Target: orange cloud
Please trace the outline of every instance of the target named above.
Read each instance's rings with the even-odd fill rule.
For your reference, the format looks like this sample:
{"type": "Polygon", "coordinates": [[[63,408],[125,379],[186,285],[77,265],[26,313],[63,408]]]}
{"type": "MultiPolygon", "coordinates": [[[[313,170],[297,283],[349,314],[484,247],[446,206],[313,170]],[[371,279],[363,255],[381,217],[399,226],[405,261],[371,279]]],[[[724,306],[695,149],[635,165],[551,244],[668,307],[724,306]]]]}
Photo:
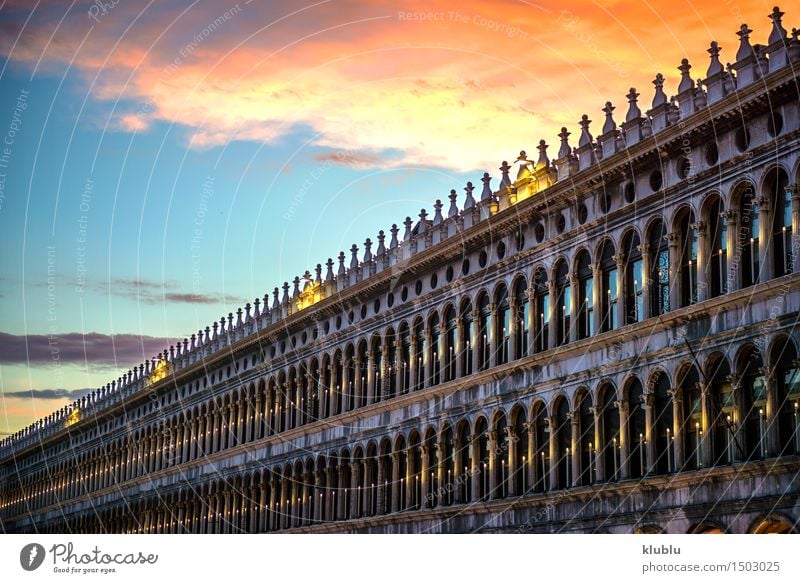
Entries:
{"type": "Polygon", "coordinates": [[[276,141],[303,127],[314,131],[312,145],[347,152],[351,159],[375,166],[431,165],[459,171],[493,170],[503,158],[512,158],[521,147],[533,150],[540,137],[555,145],[558,128],[564,124],[574,132],[581,113],[588,113],[598,132],[605,100],[617,104],[617,121],[624,119],[628,87],[639,87],[643,109],[649,108],[655,72],[663,72],[674,92],[680,59],[687,56],[694,65],[693,77],[704,77],[708,59],[705,49],[713,38],[723,46],[723,60],[733,60],[738,40],[734,34],[742,20],[754,27],[753,42],[764,42],[770,31],[770,5],[754,0],[727,3],[615,0],[606,3],[506,2],[372,2],[358,4],[326,1],[300,8],[288,2],[180,7],[160,5],[139,15],[138,8],[122,2],[92,23],[85,5],[71,10],[61,25],[61,5],[37,10],[26,27],[21,18],[5,25],[0,50],[13,60],[54,70],[69,64],[81,71],[94,98],[109,102],[126,101],[126,106],[115,106],[111,125],[127,131],[145,131],[155,122],[173,123],[186,128],[187,145],[198,148],[221,146],[232,140],[276,141]],[[139,111],[131,112],[129,102],[141,105],[139,111]],[[381,156],[387,149],[398,155],[381,156]]]}

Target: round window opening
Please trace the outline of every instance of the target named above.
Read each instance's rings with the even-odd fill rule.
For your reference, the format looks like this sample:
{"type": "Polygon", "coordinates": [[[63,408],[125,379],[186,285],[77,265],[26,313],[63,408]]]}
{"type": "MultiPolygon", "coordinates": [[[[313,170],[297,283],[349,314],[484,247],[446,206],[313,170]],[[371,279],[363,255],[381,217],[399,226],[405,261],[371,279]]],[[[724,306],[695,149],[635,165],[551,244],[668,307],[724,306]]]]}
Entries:
{"type": "Polygon", "coordinates": [[[487,255],[485,251],[481,251],[479,257],[479,266],[482,268],[486,266],[487,262],[487,255]]]}
{"type": "Polygon", "coordinates": [[[422,292],[423,287],[422,284],[421,280],[418,280],[415,285],[415,292],[418,297],[422,292]]]}
{"type": "Polygon", "coordinates": [[[541,243],[544,239],[545,233],[544,227],[542,223],[537,223],[534,228],[534,235],[537,243],[541,243]]]}
{"type": "Polygon", "coordinates": [[[635,199],[635,188],[634,183],[630,182],[625,185],[623,195],[626,203],[632,203],[635,199]]]}
{"type": "Polygon", "coordinates": [[[588,210],[585,204],[581,203],[578,207],[577,216],[578,214],[578,220],[581,225],[587,221],[588,217],[588,210]]]}
{"type": "Polygon", "coordinates": [[[454,275],[454,271],[452,266],[451,265],[446,268],[446,272],[445,274],[446,280],[448,283],[452,282],[454,275]]]}
{"type": "Polygon", "coordinates": [[[498,260],[502,260],[504,258],[506,249],[505,250],[505,245],[502,241],[500,242],[499,242],[496,249],[497,253],[498,260]]]}
{"type": "Polygon", "coordinates": [[[435,273],[431,275],[430,281],[430,285],[431,289],[436,289],[436,288],[438,284],[438,277],[435,273]]]}
{"type": "Polygon", "coordinates": [[[462,275],[466,276],[467,275],[469,274],[470,270],[470,263],[468,259],[464,259],[462,263],[462,275]]]}
{"type": "Polygon", "coordinates": [[[717,145],[714,141],[706,147],[705,154],[705,158],[706,162],[709,166],[713,166],[717,164],[719,159],[719,154],[717,145]]]}
{"type": "Polygon", "coordinates": [[[739,128],[735,135],[735,143],[736,147],[739,152],[744,152],[749,148],[750,142],[750,134],[748,128],[739,128]]]}
{"type": "Polygon", "coordinates": [[[556,229],[559,234],[563,233],[566,227],[566,220],[563,214],[559,214],[557,218],[556,229]]]}
{"type": "Polygon", "coordinates": [[[650,186],[652,191],[655,192],[661,189],[662,185],[662,175],[660,170],[654,170],[650,175],[649,180],[650,186]]]}
{"type": "Polygon", "coordinates": [[[783,128],[783,118],[779,112],[774,112],[774,114],[769,117],[768,122],[767,128],[768,132],[771,137],[775,137],[779,135],[783,128]]]}

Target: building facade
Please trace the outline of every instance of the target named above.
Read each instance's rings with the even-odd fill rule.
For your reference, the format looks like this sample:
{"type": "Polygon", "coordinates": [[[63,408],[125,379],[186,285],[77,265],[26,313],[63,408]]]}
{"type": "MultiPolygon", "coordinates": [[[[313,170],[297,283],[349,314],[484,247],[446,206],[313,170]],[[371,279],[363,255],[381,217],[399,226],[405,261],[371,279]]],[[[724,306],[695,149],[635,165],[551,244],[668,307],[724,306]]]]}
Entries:
{"type": "Polygon", "coordinates": [[[651,107],[643,112],[631,88],[624,122],[617,124],[609,102],[600,134],[593,138],[588,116],[582,116],[577,148],[562,128],[558,156],[551,162],[542,139],[535,161],[522,152],[513,166],[503,162],[497,188],[486,173],[477,192],[469,182],[460,206],[457,193],[398,227],[344,253],[221,320],[0,444],[0,525],[5,532],[237,533],[242,532],[798,532],[800,517],[800,368],[797,321],[800,308],[800,99],[798,30],[787,33],[776,7],[766,45],[750,44],[751,29],[742,24],[734,62],[725,67],[713,42],[706,77],[694,80],[684,59],[676,96],[668,98],[659,74],[651,107]]]}

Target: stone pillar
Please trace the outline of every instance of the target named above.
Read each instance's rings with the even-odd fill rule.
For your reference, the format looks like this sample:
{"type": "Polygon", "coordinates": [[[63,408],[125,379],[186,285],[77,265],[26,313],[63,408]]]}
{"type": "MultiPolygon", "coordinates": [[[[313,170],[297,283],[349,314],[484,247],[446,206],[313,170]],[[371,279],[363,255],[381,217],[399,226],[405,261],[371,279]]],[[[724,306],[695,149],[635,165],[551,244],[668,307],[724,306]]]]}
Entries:
{"type": "Polygon", "coordinates": [[[683,429],[683,410],[682,405],[683,397],[681,388],[675,388],[670,390],[673,401],[673,434],[675,469],[677,471],[682,471],[685,463],[685,448],[684,441],[685,437],[683,429]]]}
{"type": "Polygon", "coordinates": [[[421,484],[421,491],[420,508],[427,508],[430,501],[432,506],[432,501],[429,497],[429,485],[430,478],[429,474],[430,470],[429,465],[429,458],[430,448],[426,443],[421,446],[422,449],[421,472],[420,480],[421,484]]]}
{"type": "Polygon", "coordinates": [[[535,322],[536,318],[536,296],[534,288],[528,288],[526,291],[529,303],[527,329],[528,327],[527,350],[527,354],[524,356],[529,356],[533,355],[535,350],[536,332],[537,327],[535,322]]]}
{"type": "Polygon", "coordinates": [[[498,437],[496,431],[488,431],[489,441],[488,445],[489,453],[489,465],[488,463],[489,479],[488,498],[493,499],[498,497],[498,485],[496,477],[496,469],[498,462],[497,457],[498,437]]]}
{"type": "Polygon", "coordinates": [[[545,315],[547,319],[546,322],[549,322],[548,338],[547,340],[549,349],[558,346],[557,339],[557,325],[556,318],[560,318],[560,315],[556,313],[557,299],[556,295],[557,291],[556,285],[554,280],[550,279],[548,282],[548,290],[550,301],[550,305],[549,314],[545,315]]]}
{"type": "Polygon", "coordinates": [[[776,371],[774,367],[770,366],[766,366],[761,368],[759,372],[765,377],[766,383],[766,406],[765,410],[766,442],[766,457],[774,457],[778,455],[779,445],[778,425],[777,421],[780,408],[780,402],[778,401],[776,371]]]}
{"type": "Polygon", "coordinates": [[[536,484],[536,466],[538,462],[536,458],[536,445],[535,441],[536,437],[536,427],[534,422],[528,422],[526,425],[528,439],[527,448],[527,471],[526,488],[533,490],[536,484]]]}
{"type": "Polygon", "coordinates": [[[426,388],[432,386],[433,359],[433,355],[436,349],[432,344],[432,331],[427,325],[424,331],[425,343],[425,353],[420,355],[422,358],[422,365],[424,368],[424,373],[423,386],[426,388]]]}
{"type": "Polygon", "coordinates": [[[334,416],[340,413],[338,404],[339,400],[339,395],[341,392],[342,388],[336,384],[337,378],[337,364],[332,360],[328,367],[329,371],[329,385],[327,388],[327,396],[328,408],[327,412],[328,416],[334,416]]]}
{"type": "Polygon", "coordinates": [[[461,378],[465,373],[463,364],[464,364],[465,357],[463,352],[465,349],[466,344],[464,340],[464,325],[459,315],[457,317],[456,331],[455,338],[455,378],[461,378]]]}
{"type": "Polygon", "coordinates": [[[571,424],[571,475],[572,481],[571,486],[576,486],[580,485],[580,481],[581,469],[580,465],[581,461],[580,440],[580,411],[576,410],[570,414],[571,424]]]}
{"type": "Polygon", "coordinates": [[[680,305],[679,301],[680,297],[680,275],[681,271],[680,267],[680,251],[679,247],[680,237],[679,233],[675,232],[671,232],[666,235],[669,251],[669,292],[670,310],[674,310],[680,305]]]}
{"type": "Polygon", "coordinates": [[[744,425],[743,421],[745,413],[743,403],[743,397],[740,384],[741,380],[741,375],[735,373],[727,375],[726,380],[731,384],[734,406],[733,417],[731,421],[732,425],[733,433],[731,441],[732,453],[732,458],[734,462],[744,461],[745,453],[743,449],[744,445],[744,425]]]}
{"type": "Polygon", "coordinates": [[[727,220],[726,237],[726,246],[727,262],[726,266],[727,272],[725,275],[727,293],[741,288],[741,271],[740,262],[746,260],[742,256],[738,262],[733,259],[739,254],[738,222],[738,213],[734,210],[728,210],[723,213],[722,220],[727,220]]]}
{"type": "Polygon", "coordinates": [[[710,393],[711,387],[709,383],[701,382],[697,382],[697,388],[699,389],[701,397],[701,429],[702,433],[698,437],[699,450],[697,453],[697,458],[704,468],[713,466],[713,430],[712,422],[713,416],[711,412],[711,397],[710,393]]]}
{"type": "Polygon", "coordinates": [[[515,479],[517,471],[521,469],[517,465],[517,438],[515,428],[507,424],[506,429],[509,447],[508,450],[508,465],[506,479],[506,489],[508,496],[515,496],[519,494],[516,487],[516,479],[515,479]]]}
{"type": "Polygon", "coordinates": [[[371,404],[375,402],[376,390],[376,356],[374,350],[370,349],[368,352],[367,381],[366,399],[362,397],[359,401],[359,405],[367,404],[371,404]]]}
{"type": "Polygon", "coordinates": [[[509,319],[509,341],[508,358],[509,362],[516,360],[522,356],[517,354],[517,331],[519,326],[518,319],[518,312],[519,306],[515,295],[509,295],[509,308],[511,316],[509,319]]]}
{"type": "Polygon", "coordinates": [[[264,422],[263,415],[264,410],[261,392],[257,385],[255,400],[253,434],[253,440],[260,440],[263,436],[263,426],[264,422]]]}
{"type": "MultiPolygon", "coordinates": [[[[395,341],[393,339],[385,338],[382,343],[381,348],[381,375],[380,373],[381,385],[378,387],[377,392],[381,400],[388,398],[390,385],[390,377],[394,370],[390,361],[390,343],[395,341]]],[[[395,356],[397,353],[395,349],[395,356]]]]}
{"type": "Polygon", "coordinates": [[[479,459],[480,452],[479,441],[480,435],[475,434],[466,437],[469,441],[471,465],[470,470],[471,488],[471,498],[470,502],[476,502],[480,500],[480,479],[481,479],[479,463],[479,459]]]}
{"type": "Polygon", "coordinates": [[[654,396],[651,392],[641,395],[643,405],[642,406],[645,412],[645,452],[647,460],[646,469],[648,473],[656,473],[656,462],[655,445],[656,437],[654,431],[654,396]]]}
{"type": "Polygon", "coordinates": [[[358,477],[361,469],[358,462],[352,461],[350,464],[351,482],[350,495],[350,512],[348,518],[355,518],[359,516],[360,504],[359,496],[358,477]]]}
{"type": "Polygon", "coordinates": [[[591,407],[590,410],[594,417],[594,430],[595,482],[602,482],[605,477],[605,467],[601,444],[602,440],[602,409],[599,407],[591,407]]]}
{"type": "Polygon", "coordinates": [[[284,384],[284,395],[283,402],[285,403],[283,429],[286,430],[293,428],[294,410],[294,404],[292,400],[291,381],[286,381],[284,384]]]}
{"type": "Polygon", "coordinates": [[[653,314],[653,308],[651,304],[652,285],[655,283],[651,281],[652,260],[650,253],[651,249],[649,243],[642,243],[638,248],[642,257],[642,287],[643,313],[639,316],[642,320],[646,319],[653,314]]]}
{"type": "Polygon", "coordinates": [[[709,282],[710,259],[714,258],[711,251],[706,222],[698,221],[695,226],[697,230],[698,243],[697,260],[697,274],[696,289],[697,287],[696,301],[700,302],[710,297],[709,282]]]}
{"type": "Polygon", "coordinates": [[[602,297],[603,293],[602,270],[599,263],[593,263],[591,267],[593,275],[593,329],[595,334],[602,332],[602,323],[604,316],[604,312],[603,305],[605,300],[602,297]]]}
{"type": "Polygon", "coordinates": [[[500,327],[497,321],[498,307],[494,302],[489,304],[489,328],[487,336],[487,345],[489,348],[489,368],[494,368],[497,364],[497,360],[498,350],[500,343],[499,333],[500,327]]]}
{"type": "Polygon", "coordinates": [[[568,307],[570,314],[569,330],[564,332],[569,334],[568,335],[569,342],[574,342],[578,340],[578,334],[579,330],[578,323],[579,312],[580,310],[578,289],[579,283],[578,279],[575,273],[569,272],[568,279],[570,287],[570,304],[568,307]]]}
{"type": "Polygon", "coordinates": [[[759,266],[760,270],[758,282],[766,282],[774,277],[773,260],[774,251],[772,242],[771,201],[768,197],[762,197],[758,199],[759,207],[759,266]]]}
{"type": "Polygon", "coordinates": [[[418,368],[421,363],[417,354],[418,349],[416,336],[411,333],[409,349],[409,361],[408,365],[409,369],[409,383],[408,392],[421,388],[417,386],[418,368]]]}
{"type": "Polygon", "coordinates": [[[438,352],[439,378],[439,382],[443,383],[449,380],[447,376],[447,364],[449,360],[450,347],[447,347],[447,322],[443,320],[440,320],[439,327],[439,337],[436,349],[437,354],[438,352]]]}
{"type": "Polygon", "coordinates": [[[392,513],[400,511],[400,488],[401,484],[400,467],[400,458],[398,452],[393,452],[391,455],[392,464],[391,487],[391,506],[390,510],[392,513]]]}
{"type": "Polygon", "coordinates": [[[546,422],[550,429],[549,436],[549,455],[550,461],[548,475],[548,490],[551,491],[557,490],[560,486],[558,482],[558,453],[557,449],[558,433],[556,418],[551,416],[546,418],[546,422]]]}
{"type": "Polygon", "coordinates": [[[615,405],[619,412],[620,424],[620,441],[619,445],[620,449],[620,480],[628,479],[630,475],[630,441],[631,437],[628,433],[628,425],[629,405],[627,401],[623,400],[616,400],[615,405]]]}
{"type": "Polygon", "coordinates": [[[625,326],[627,320],[626,317],[625,301],[627,290],[625,274],[625,257],[621,252],[613,256],[616,264],[617,299],[616,310],[616,318],[619,327],[625,326]]]}
{"type": "Polygon", "coordinates": [[[482,344],[480,333],[480,328],[479,324],[480,316],[480,311],[476,307],[471,313],[473,322],[472,329],[471,347],[472,351],[472,372],[475,373],[478,369],[478,364],[480,361],[480,352],[482,344]]]}

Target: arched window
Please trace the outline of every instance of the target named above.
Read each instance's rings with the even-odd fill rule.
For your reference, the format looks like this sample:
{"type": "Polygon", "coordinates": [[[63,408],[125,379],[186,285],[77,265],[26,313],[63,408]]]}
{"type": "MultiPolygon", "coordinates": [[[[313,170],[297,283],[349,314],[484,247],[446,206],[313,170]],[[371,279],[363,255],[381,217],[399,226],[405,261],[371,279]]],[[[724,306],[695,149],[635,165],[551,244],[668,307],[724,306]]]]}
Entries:
{"type": "Polygon", "coordinates": [[[707,206],[706,224],[708,224],[706,258],[706,264],[704,268],[709,278],[709,297],[716,297],[727,292],[727,223],[722,202],[718,196],[714,196],[707,206]]]}
{"type": "Polygon", "coordinates": [[[774,169],[769,174],[765,186],[773,210],[772,215],[773,271],[775,278],[790,273],[793,269],[792,238],[792,193],[788,186],[788,179],[783,169],[774,169]]]}
{"type": "Polygon", "coordinates": [[[441,376],[440,343],[440,321],[438,312],[434,312],[429,319],[428,325],[430,340],[429,354],[426,355],[426,359],[430,359],[431,367],[431,373],[432,377],[430,380],[430,385],[439,385],[441,376]]]}
{"type": "Polygon", "coordinates": [[[515,454],[515,471],[513,476],[514,490],[517,495],[524,495],[531,487],[528,476],[528,469],[530,461],[528,458],[528,431],[525,412],[521,407],[517,407],[512,413],[512,419],[516,443],[515,454]]]}
{"type": "Polygon", "coordinates": [[[650,257],[650,316],[655,317],[666,314],[670,309],[670,274],[669,251],[665,224],[659,219],[650,227],[648,242],[650,257]]]}
{"type": "Polygon", "coordinates": [[[514,289],[515,307],[515,331],[513,340],[515,348],[515,352],[516,358],[521,358],[527,355],[528,349],[528,330],[530,314],[530,308],[527,291],[527,283],[524,278],[520,277],[515,283],[514,289]]]}
{"type": "Polygon", "coordinates": [[[789,339],[782,339],[774,345],[771,355],[771,361],[775,369],[775,380],[777,384],[777,421],[778,451],[779,455],[784,455],[800,453],[800,369],[797,365],[795,346],[789,339]]]}
{"type": "Polygon", "coordinates": [[[359,365],[356,373],[357,377],[355,381],[356,392],[355,407],[362,407],[366,405],[367,401],[367,384],[369,376],[369,368],[370,362],[366,340],[359,343],[358,355],[359,365]]]}
{"type": "Polygon", "coordinates": [[[557,483],[556,487],[561,488],[569,488],[572,484],[572,456],[574,452],[571,451],[572,433],[572,426],[569,409],[569,404],[565,398],[561,398],[558,403],[555,409],[555,435],[556,445],[555,452],[557,468],[556,469],[556,477],[557,483]]]}
{"type": "Polygon", "coordinates": [[[490,361],[490,348],[491,344],[490,331],[490,321],[491,315],[489,298],[487,294],[483,294],[479,302],[478,340],[480,344],[478,353],[479,359],[478,366],[478,370],[485,370],[489,367],[490,361]]]}
{"type": "Polygon", "coordinates": [[[473,371],[473,365],[472,361],[473,357],[472,342],[474,326],[472,312],[472,304],[468,301],[462,305],[461,310],[462,333],[463,337],[461,343],[462,350],[460,356],[462,364],[462,370],[464,375],[470,375],[473,371]]]}
{"type": "Polygon", "coordinates": [[[620,459],[619,455],[620,443],[620,435],[619,415],[615,404],[616,396],[613,387],[606,385],[601,392],[600,402],[602,403],[601,424],[601,437],[600,452],[602,456],[605,476],[605,481],[614,481],[620,479],[620,459]]]}
{"type": "Polygon", "coordinates": [[[617,270],[614,246],[610,241],[605,241],[600,252],[600,262],[602,289],[601,292],[601,331],[606,331],[614,329],[618,327],[617,305],[618,301],[617,276],[617,270]]]}
{"type": "Polygon", "coordinates": [[[680,286],[679,293],[680,307],[685,307],[697,302],[697,264],[698,238],[694,215],[689,209],[684,209],[679,215],[676,224],[678,239],[678,247],[680,270],[680,286]]]}
{"type": "Polygon", "coordinates": [[[701,397],[701,393],[698,387],[699,377],[696,367],[692,365],[685,368],[677,379],[682,392],[683,406],[683,420],[682,431],[685,459],[684,469],[689,470],[701,467],[702,463],[701,451],[703,434],[701,397]]]}
{"type": "Polygon", "coordinates": [[[643,264],[639,236],[635,231],[631,231],[625,237],[623,247],[625,262],[624,292],[625,312],[625,324],[631,324],[644,320],[643,283],[643,264]]]}
{"type": "Polygon", "coordinates": [[[576,441],[579,451],[573,453],[580,456],[578,467],[578,484],[583,485],[591,484],[595,478],[595,452],[594,441],[595,435],[594,418],[594,414],[592,410],[592,401],[591,396],[588,391],[583,391],[578,403],[578,413],[579,417],[578,434],[576,441]]]}
{"type": "Polygon", "coordinates": [[[421,480],[422,470],[422,450],[419,433],[413,432],[409,439],[409,453],[408,457],[409,471],[408,470],[410,495],[408,496],[407,507],[417,509],[421,508],[422,504],[422,484],[421,480]]]}
{"type": "Polygon", "coordinates": [[[556,322],[556,341],[557,345],[566,344],[569,340],[569,332],[571,324],[571,290],[569,280],[569,269],[566,261],[560,260],[557,264],[554,271],[556,287],[556,310],[555,314],[556,322]]]}
{"type": "Polygon", "coordinates": [[[476,424],[475,431],[478,443],[478,463],[477,467],[478,481],[478,495],[481,500],[488,499],[490,487],[489,460],[489,450],[488,427],[486,420],[481,417],[476,424]]]}
{"type": "Polygon", "coordinates": [[[462,421],[458,426],[458,436],[457,443],[459,447],[458,454],[458,468],[459,472],[463,472],[460,477],[457,486],[460,490],[460,501],[465,503],[471,501],[472,486],[471,473],[472,463],[470,442],[469,429],[468,423],[462,421]]]}
{"type": "Polygon", "coordinates": [[[442,464],[442,477],[444,484],[439,489],[439,504],[448,506],[454,504],[454,482],[456,470],[454,464],[454,449],[453,429],[448,424],[443,431],[443,439],[444,451],[441,452],[443,457],[440,461],[442,464]]]}
{"type": "Polygon", "coordinates": [[[733,430],[735,419],[735,411],[734,394],[729,379],[730,371],[726,360],[720,353],[709,358],[710,370],[708,377],[710,382],[708,403],[709,431],[707,439],[711,439],[712,465],[731,464],[735,458],[736,442],[735,434],[733,430]]]}
{"type": "Polygon", "coordinates": [[[540,492],[547,490],[549,484],[548,480],[549,462],[549,442],[550,432],[547,423],[547,412],[543,402],[538,402],[534,409],[533,422],[535,455],[531,462],[533,464],[533,491],[540,492]]]}
{"type": "Polygon", "coordinates": [[[503,498],[507,496],[509,491],[509,472],[510,468],[509,457],[509,444],[507,428],[507,420],[505,414],[501,413],[495,421],[494,432],[496,443],[494,444],[495,450],[494,479],[495,489],[491,497],[494,498],[503,498]]]}
{"type": "Polygon", "coordinates": [[[450,381],[455,379],[456,363],[456,341],[457,325],[455,308],[451,305],[447,309],[444,316],[445,326],[444,347],[445,355],[445,369],[443,372],[444,381],[450,381]]]}
{"type": "Polygon", "coordinates": [[[496,315],[497,345],[495,346],[496,354],[496,363],[499,365],[507,363],[509,359],[510,335],[511,328],[510,319],[511,315],[509,305],[507,288],[503,285],[498,292],[497,297],[497,311],[496,315]]]}
{"type": "Polygon", "coordinates": [[[646,448],[646,424],[645,411],[643,405],[643,389],[641,383],[637,378],[629,383],[627,396],[628,402],[627,437],[629,445],[628,450],[628,459],[629,477],[634,478],[640,478],[647,473],[648,464],[646,448]]]}
{"type": "Polygon", "coordinates": [[[542,269],[538,269],[535,274],[534,282],[534,286],[536,301],[535,320],[536,332],[536,352],[548,350],[549,319],[550,315],[550,306],[549,287],[546,270],[542,269]]]}
{"type": "Polygon", "coordinates": [[[425,439],[426,451],[422,453],[427,456],[427,463],[428,473],[425,477],[427,484],[423,502],[423,507],[431,507],[435,506],[438,496],[439,490],[438,477],[435,470],[438,468],[439,454],[436,445],[436,435],[432,429],[428,431],[425,439]]]}
{"type": "Polygon", "coordinates": [[[356,405],[356,395],[355,388],[359,383],[360,371],[356,364],[355,350],[352,345],[348,345],[345,354],[347,370],[347,378],[346,385],[343,389],[343,400],[344,408],[340,411],[348,411],[353,409],[356,405]]]}
{"type": "Polygon", "coordinates": [[[577,330],[579,339],[587,338],[593,334],[594,297],[594,279],[591,264],[590,254],[585,250],[582,250],[578,255],[576,262],[576,266],[578,285],[578,313],[577,330]]]}
{"type": "Polygon", "coordinates": [[[741,375],[742,407],[741,414],[744,432],[745,460],[760,459],[766,457],[766,435],[767,423],[766,412],[767,388],[766,379],[763,374],[763,361],[759,352],[751,347],[740,356],[738,369],[741,375]]]}
{"type": "Polygon", "coordinates": [[[332,398],[335,403],[335,412],[340,414],[343,410],[343,374],[344,370],[343,365],[343,359],[341,351],[336,351],[333,361],[334,369],[331,382],[331,390],[332,398]]]}
{"type": "Polygon", "coordinates": [[[740,263],[742,287],[747,287],[753,285],[759,281],[760,264],[759,255],[759,217],[760,209],[752,186],[747,182],[742,193],[739,208],[739,228],[738,239],[741,250],[740,263]]]}

